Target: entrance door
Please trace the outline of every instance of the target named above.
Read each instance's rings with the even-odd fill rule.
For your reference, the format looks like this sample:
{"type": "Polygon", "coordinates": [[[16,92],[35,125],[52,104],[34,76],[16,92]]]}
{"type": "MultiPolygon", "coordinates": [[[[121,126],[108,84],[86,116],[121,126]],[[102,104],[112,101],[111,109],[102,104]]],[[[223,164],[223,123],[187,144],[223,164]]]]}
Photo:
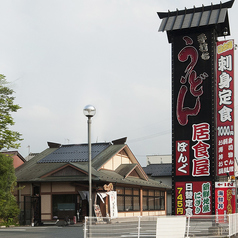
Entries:
{"type": "Polygon", "coordinates": [[[75,215],[76,217],[77,199],[77,195],[75,194],[61,194],[59,195],[52,195],[53,209],[53,216],[54,218],[63,219],[72,219],[72,221],[75,215]]]}
{"type": "Polygon", "coordinates": [[[34,223],[34,225],[40,225],[41,223],[41,203],[40,196],[24,196],[24,200],[23,215],[21,218],[21,219],[20,223],[24,225],[31,225],[33,221],[34,223]]]}

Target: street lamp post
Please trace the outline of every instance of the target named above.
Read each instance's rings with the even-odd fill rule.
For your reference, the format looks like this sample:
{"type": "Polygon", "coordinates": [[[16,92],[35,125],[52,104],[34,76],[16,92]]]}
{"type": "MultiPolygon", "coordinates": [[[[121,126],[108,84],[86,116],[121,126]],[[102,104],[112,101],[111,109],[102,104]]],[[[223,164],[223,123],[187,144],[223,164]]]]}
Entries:
{"type": "Polygon", "coordinates": [[[83,110],[84,115],[88,118],[88,153],[88,165],[89,183],[89,219],[91,219],[92,215],[92,186],[91,163],[91,129],[92,117],[96,114],[96,110],[94,106],[90,105],[87,105],[83,110]]]}

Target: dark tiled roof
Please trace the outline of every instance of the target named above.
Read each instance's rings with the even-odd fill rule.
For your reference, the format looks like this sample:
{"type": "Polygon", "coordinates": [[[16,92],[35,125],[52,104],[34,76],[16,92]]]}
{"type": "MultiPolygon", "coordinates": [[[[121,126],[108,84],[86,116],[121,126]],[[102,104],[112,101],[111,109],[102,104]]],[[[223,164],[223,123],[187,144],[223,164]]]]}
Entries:
{"type": "MultiPolygon", "coordinates": [[[[63,145],[52,153],[47,156],[38,162],[39,163],[58,163],[77,162],[83,162],[88,161],[88,144],[82,144],[74,145],[76,144],[72,145],[63,145]]],[[[92,149],[92,160],[103,151],[111,145],[110,143],[93,143],[91,147],[92,149]]]]}
{"type": "Polygon", "coordinates": [[[179,10],[171,12],[158,12],[159,17],[163,20],[160,26],[159,31],[171,31],[191,28],[204,26],[211,25],[216,25],[225,23],[225,25],[228,29],[228,33],[230,36],[227,10],[233,6],[234,0],[232,0],[225,3],[221,3],[216,5],[204,6],[196,8],[195,7],[191,9],[179,10]]]}
{"type": "MultiPolygon", "coordinates": [[[[50,166],[44,166],[44,164],[37,164],[38,161],[42,159],[46,156],[55,151],[57,149],[51,149],[49,148],[34,157],[30,160],[26,162],[17,168],[16,169],[15,171],[17,178],[18,181],[30,181],[41,176],[45,173],[49,172],[54,169],[58,169],[56,168],[50,168],[50,166]]],[[[55,164],[53,165],[58,167],[61,165],[55,164]]]]}
{"type": "MultiPolygon", "coordinates": [[[[62,153],[64,156],[72,158],[70,153],[65,153],[68,152],[65,148],[70,146],[64,146],[59,148],[49,148],[44,151],[25,163],[21,166],[16,169],[17,182],[49,182],[58,181],[62,182],[67,181],[76,182],[80,183],[88,181],[88,162],[86,161],[69,162],[69,160],[63,162],[57,156],[60,148],[63,148],[62,153]],[[66,166],[70,166],[81,171],[85,171],[79,176],[72,175],[62,176],[54,176],[54,171],[59,171],[62,169],[66,168],[66,166]],[[47,160],[44,162],[38,163],[46,158],[55,158],[52,163],[51,160],[47,160]]],[[[155,187],[167,189],[171,189],[169,186],[162,184],[151,179],[146,180],[146,179],[135,178],[130,176],[126,177],[120,174],[115,171],[105,170],[104,169],[98,170],[99,167],[104,164],[117,153],[124,148],[129,148],[125,145],[113,145],[109,143],[103,143],[99,146],[101,150],[103,146],[105,146],[103,151],[96,156],[92,162],[92,176],[92,180],[104,183],[107,182],[114,182],[118,184],[128,184],[138,186],[155,187]]],[[[128,164],[128,168],[122,166],[121,171],[130,170],[139,166],[140,165],[134,164],[128,164]]],[[[75,145],[71,147],[71,152],[73,147],[79,148],[75,145]]],[[[81,153],[75,153],[79,155],[81,153]]],[[[72,153],[74,156],[76,154],[72,153]]]]}
{"type": "Polygon", "coordinates": [[[151,175],[151,177],[159,177],[168,176],[172,176],[172,164],[164,164],[160,163],[162,164],[151,164],[146,167],[143,167],[144,170],[147,175],[151,175]]]}

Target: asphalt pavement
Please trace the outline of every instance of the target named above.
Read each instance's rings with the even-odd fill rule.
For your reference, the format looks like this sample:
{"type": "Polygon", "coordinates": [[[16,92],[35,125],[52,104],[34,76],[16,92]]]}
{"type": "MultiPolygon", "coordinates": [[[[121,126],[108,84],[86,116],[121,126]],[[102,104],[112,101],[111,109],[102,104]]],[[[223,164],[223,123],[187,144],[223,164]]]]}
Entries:
{"type": "MultiPolygon", "coordinates": [[[[76,224],[78,225],[63,226],[65,227],[59,226],[36,226],[38,227],[23,226],[7,228],[0,228],[0,238],[53,238],[84,238],[84,235],[83,224],[76,224]]],[[[142,237],[151,237],[155,237],[155,234],[149,234],[151,235],[146,234],[142,234],[142,237]]],[[[121,237],[135,237],[135,234],[129,236],[127,235],[121,235],[121,237]]],[[[238,236],[232,236],[232,238],[238,238],[238,236]]]]}
{"type": "Polygon", "coordinates": [[[77,225],[73,226],[67,226],[63,227],[53,226],[39,226],[35,227],[25,226],[6,228],[0,228],[0,237],[3,238],[55,238],[67,238],[72,237],[83,238],[84,236],[83,229],[83,225],[77,225]]]}

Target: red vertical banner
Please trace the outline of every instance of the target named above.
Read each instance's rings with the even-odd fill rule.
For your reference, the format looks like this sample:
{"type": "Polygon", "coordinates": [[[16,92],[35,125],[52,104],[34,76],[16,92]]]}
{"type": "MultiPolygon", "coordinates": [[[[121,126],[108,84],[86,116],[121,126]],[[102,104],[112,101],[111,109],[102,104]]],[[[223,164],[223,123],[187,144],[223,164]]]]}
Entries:
{"type": "Polygon", "coordinates": [[[236,186],[235,188],[235,183],[231,182],[216,182],[215,185],[215,206],[217,218],[216,216],[216,222],[226,222],[227,220],[227,215],[230,214],[235,213],[236,211],[236,205],[235,192],[236,186]]]}
{"type": "Polygon", "coordinates": [[[188,216],[197,215],[208,215],[212,214],[211,199],[212,201],[212,193],[211,191],[212,187],[211,182],[205,182],[199,181],[197,182],[179,182],[175,183],[175,189],[176,193],[175,194],[176,198],[175,211],[175,215],[184,215],[188,216]]]}
{"type": "Polygon", "coordinates": [[[217,116],[217,176],[223,176],[229,174],[234,176],[234,40],[223,41],[217,42],[217,116]]]}

